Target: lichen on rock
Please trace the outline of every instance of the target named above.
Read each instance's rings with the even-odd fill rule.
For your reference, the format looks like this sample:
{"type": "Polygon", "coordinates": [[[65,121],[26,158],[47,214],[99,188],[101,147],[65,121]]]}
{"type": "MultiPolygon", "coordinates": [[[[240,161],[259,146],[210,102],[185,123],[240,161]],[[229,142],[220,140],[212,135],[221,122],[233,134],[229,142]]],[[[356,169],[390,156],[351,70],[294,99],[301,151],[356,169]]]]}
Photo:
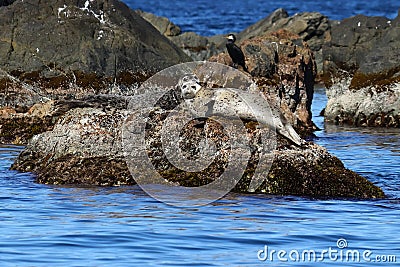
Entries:
{"type": "Polygon", "coordinates": [[[399,26],[399,16],[393,20],[382,17],[370,17],[358,15],[333,24],[331,30],[331,39],[323,46],[324,70],[324,80],[327,87],[328,104],[325,110],[325,116],[327,121],[343,124],[343,123],[358,126],[400,127],[400,88],[400,60],[398,52],[400,48],[398,40],[400,36],[399,26]]]}
{"type": "MultiPolygon", "coordinates": [[[[127,99],[114,97],[113,99],[101,99],[103,108],[96,107],[74,108],[64,114],[51,131],[35,135],[13,165],[13,169],[37,173],[37,182],[49,184],[73,184],[111,186],[135,184],[135,173],[129,172],[121,139],[122,126],[130,112],[122,107],[127,99]],[[122,105],[119,109],[108,104],[117,102],[122,105]]],[[[296,195],[318,197],[384,198],[383,191],[361,176],[345,168],[341,162],[320,146],[310,143],[302,147],[295,147],[282,138],[278,138],[278,148],[274,153],[274,161],[270,171],[265,174],[263,183],[254,192],[281,195],[296,195]]],[[[242,156],[240,151],[231,150],[228,143],[229,139],[219,124],[211,120],[201,123],[194,121],[188,124],[181,134],[180,145],[189,157],[197,158],[199,140],[207,135],[217,145],[216,158],[209,167],[199,172],[189,172],[178,169],[170,163],[163,152],[160,132],[164,121],[170,111],[157,109],[156,113],[150,113],[146,129],[146,152],[157,172],[166,180],[176,185],[191,187],[205,185],[215,180],[223,172],[230,154],[236,157],[242,156]]],[[[247,122],[246,127],[252,150],[251,155],[244,174],[234,189],[234,192],[249,193],[249,186],[255,169],[264,167],[258,165],[260,146],[258,129],[253,122],[247,122]]],[[[91,106],[97,106],[93,102],[91,106]]]]}
{"type": "MultiPolygon", "coordinates": [[[[297,45],[290,39],[285,38],[289,36],[293,38],[294,34],[284,30],[283,30],[246,40],[240,44],[246,58],[246,62],[249,72],[263,93],[270,99],[270,104],[275,103],[283,112],[285,116],[298,131],[309,133],[316,129],[312,121],[311,106],[314,90],[314,83],[317,73],[315,58],[313,53],[305,43],[301,43],[297,45]]],[[[232,61],[226,52],[210,58],[209,60],[232,66],[232,61]]]]}
{"type": "MultiPolygon", "coordinates": [[[[27,0],[17,1],[0,9],[0,26],[2,30],[0,34],[0,95],[2,99],[1,106],[14,104],[11,92],[22,90],[18,93],[21,97],[25,91],[36,96],[32,101],[37,101],[39,96],[53,99],[60,98],[64,99],[74,97],[78,98],[83,95],[109,93],[118,86],[122,91],[136,86],[161,69],[190,60],[188,56],[143,18],[119,0],[80,1],[64,0],[41,1],[27,0]]],[[[32,106],[28,96],[26,106],[32,106]]],[[[19,101],[20,106],[24,103],[19,101]]]]}

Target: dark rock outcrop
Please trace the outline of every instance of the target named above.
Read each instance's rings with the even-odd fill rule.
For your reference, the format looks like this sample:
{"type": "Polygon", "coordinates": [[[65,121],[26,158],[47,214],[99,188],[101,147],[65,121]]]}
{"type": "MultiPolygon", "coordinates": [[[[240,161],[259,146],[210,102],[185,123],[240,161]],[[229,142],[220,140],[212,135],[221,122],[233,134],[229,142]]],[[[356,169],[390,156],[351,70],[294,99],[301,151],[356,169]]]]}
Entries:
{"type": "Polygon", "coordinates": [[[326,120],[338,123],[346,123],[358,126],[373,126],[400,127],[400,41],[400,16],[393,20],[382,17],[368,17],[361,15],[345,19],[332,25],[330,41],[324,47],[324,80],[327,87],[327,93],[329,100],[325,112],[326,120]]]}
{"type": "Polygon", "coordinates": [[[0,0],[0,8],[2,6],[6,6],[10,5],[16,1],[17,0],[0,0]]]}
{"type": "MultiPolygon", "coordinates": [[[[240,45],[246,58],[247,67],[250,73],[256,81],[261,91],[268,95],[271,102],[280,107],[285,116],[298,131],[305,132],[309,132],[315,129],[312,121],[311,106],[314,90],[314,81],[317,74],[316,63],[313,53],[305,43],[294,44],[291,40],[299,37],[285,30],[276,32],[259,37],[244,40],[240,45]]],[[[226,52],[208,59],[209,60],[233,66],[232,60],[226,52]]]]}
{"type": "Polygon", "coordinates": [[[139,84],[155,73],[167,67],[190,60],[188,56],[167,38],[134,11],[118,0],[75,1],[71,0],[55,0],[47,1],[27,0],[3,1],[0,10],[0,128],[0,142],[24,144],[34,135],[47,130],[51,130],[57,119],[79,101],[98,94],[110,94],[125,95],[132,94],[139,84]],[[44,103],[53,103],[57,112],[50,110],[43,116],[32,112],[44,103]]]}
{"type": "MultiPolygon", "coordinates": [[[[374,74],[397,68],[399,64],[399,56],[398,51],[400,45],[397,41],[400,33],[398,29],[399,25],[398,18],[392,21],[384,17],[369,17],[362,15],[358,15],[332,24],[331,33],[331,38],[324,47],[324,65],[326,73],[335,76],[339,69],[354,74],[358,73],[368,75],[374,74]]],[[[365,79],[363,82],[360,76],[358,82],[356,76],[351,85],[354,89],[362,87],[369,84],[365,79]]],[[[374,82],[372,78],[370,82],[374,82]]]]}
{"type": "Polygon", "coordinates": [[[239,40],[244,40],[272,33],[281,30],[285,30],[292,33],[295,39],[291,39],[297,44],[298,43],[307,42],[309,48],[313,51],[318,69],[322,70],[322,47],[329,35],[330,26],[330,22],[327,17],[317,12],[304,12],[289,16],[285,9],[278,9],[265,18],[250,26],[238,34],[239,40]]]}
{"type": "MultiPolygon", "coordinates": [[[[285,30],[292,33],[293,41],[300,44],[305,41],[314,53],[316,62],[319,70],[322,70],[322,45],[329,39],[330,29],[330,22],[326,16],[316,12],[307,12],[296,14],[290,17],[285,9],[277,9],[267,17],[248,27],[241,32],[236,34],[238,42],[270,34],[280,30],[285,30]]],[[[226,39],[222,36],[216,36],[204,37],[192,32],[175,34],[169,38],[187,53],[193,60],[206,60],[210,57],[225,51],[225,45],[226,39]]],[[[174,25],[169,20],[163,17],[158,17],[153,15],[143,14],[145,18],[151,17],[150,22],[163,33],[168,32],[165,30],[167,25],[174,25]],[[163,25],[161,28],[159,25],[163,25]]]]}
{"type": "MultiPolygon", "coordinates": [[[[108,93],[112,84],[130,86],[142,81],[156,72],[166,67],[190,60],[182,51],[134,11],[118,0],[75,1],[71,0],[57,0],[47,1],[25,0],[15,2],[11,5],[0,8],[0,75],[0,93],[2,97],[1,106],[13,105],[13,95],[23,96],[24,91],[28,91],[26,106],[30,106],[45,97],[53,99],[58,95],[62,98],[74,96],[78,97],[89,94],[108,93]]],[[[24,102],[18,101],[20,105],[24,102]]]]}

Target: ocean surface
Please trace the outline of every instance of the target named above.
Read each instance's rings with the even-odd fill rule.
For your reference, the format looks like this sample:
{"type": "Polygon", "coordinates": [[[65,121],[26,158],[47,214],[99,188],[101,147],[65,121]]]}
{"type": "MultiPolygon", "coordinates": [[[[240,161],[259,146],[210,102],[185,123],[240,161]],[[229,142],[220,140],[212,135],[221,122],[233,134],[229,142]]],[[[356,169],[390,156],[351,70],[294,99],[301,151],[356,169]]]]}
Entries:
{"type": "MultiPolygon", "coordinates": [[[[10,171],[9,167],[23,148],[10,145],[0,145],[0,266],[289,266],[400,266],[400,129],[370,129],[325,125],[319,114],[326,102],[324,88],[316,88],[313,104],[314,121],[321,129],[313,140],[323,146],[342,160],[347,167],[363,175],[383,189],[388,197],[382,200],[346,200],[340,199],[320,200],[288,196],[245,195],[231,194],[207,206],[194,208],[176,208],[154,200],[137,187],[97,188],[83,188],[35,184],[33,174],[10,171]]],[[[132,7],[170,17],[185,30],[191,30],[206,35],[240,30],[279,7],[284,7],[291,13],[306,11],[318,11],[334,19],[349,17],[357,13],[394,17],[400,5],[399,1],[386,1],[383,5],[376,1],[237,1],[142,1],[125,1],[132,7]]]]}
{"type": "Polygon", "coordinates": [[[178,0],[174,1],[158,0],[124,0],[132,9],[138,9],[158,15],[166,17],[176,24],[181,27],[182,31],[192,31],[204,36],[210,36],[218,34],[226,34],[232,32],[239,32],[257,21],[266,17],[277,9],[284,8],[291,16],[297,13],[306,12],[319,12],[324,15],[333,20],[341,20],[359,14],[370,16],[383,16],[389,19],[393,19],[397,16],[400,5],[400,0],[389,0],[385,1],[379,0],[360,1],[354,0],[269,0],[265,1],[235,0],[220,0],[216,1],[202,0],[178,0]]]}

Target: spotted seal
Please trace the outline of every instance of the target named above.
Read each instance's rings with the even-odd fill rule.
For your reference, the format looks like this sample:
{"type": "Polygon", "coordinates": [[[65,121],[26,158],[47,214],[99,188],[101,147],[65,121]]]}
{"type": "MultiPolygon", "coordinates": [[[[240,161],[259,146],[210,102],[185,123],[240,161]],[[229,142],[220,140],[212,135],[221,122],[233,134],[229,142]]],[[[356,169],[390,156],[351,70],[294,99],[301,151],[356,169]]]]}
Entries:
{"type": "Polygon", "coordinates": [[[218,115],[227,116],[236,116],[242,119],[256,121],[265,125],[270,128],[275,128],[278,133],[300,147],[305,142],[297,133],[286,119],[278,108],[270,108],[271,112],[265,110],[265,99],[247,91],[231,88],[206,88],[200,85],[200,81],[196,75],[192,74],[188,74],[181,78],[177,85],[183,99],[189,108],[190,112],[197,117],[208,117],[218,115]]]}

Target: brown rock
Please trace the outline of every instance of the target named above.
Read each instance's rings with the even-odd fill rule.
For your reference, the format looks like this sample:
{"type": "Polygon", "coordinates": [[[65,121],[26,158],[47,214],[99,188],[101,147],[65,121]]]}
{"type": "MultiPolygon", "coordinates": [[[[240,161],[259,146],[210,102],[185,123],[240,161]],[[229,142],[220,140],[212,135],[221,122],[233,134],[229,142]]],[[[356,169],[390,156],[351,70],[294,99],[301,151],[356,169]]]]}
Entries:
{"type": "MultiPolygon", "coordinates": [[[[36,135],[17,159],[12,168],[21,171],[28,171],[36,173],[38,182],[49,184],[76,184],[110,186],[136,184],[127,167],[121,136],[122,125],[129,114],[128,110],[111,108],[106,110],[99,108],[77,108],[69,111],[61,118],[51,131],[36,135]]],[[[342,163],[323,148],[310,143],[300,148],[289,145],[284,139],[278,138],[278,149],[273,152],[275,159],[269,172],[265,174],[263,183],[256,189],[257,193],[319,197],[384,198],[382,190],[352,171],[345,169],[342,163]]],[[[184,186],[201,186],[214,181],[225,169],[231,153],[242,158],[241,148],[232,151],[229,145],[229,137],[220,125],[211,120],[205,122],[202,128],[194,121],[188,124],[182,132],[179,145],[189,158],[196,158],[198,151],[197,147],[200,140],[207,135],[216,145],[217,152],[214,161],[205,169],[198,172],[186,172],[176,168],[169,161],[163,151],[160,130],[170,111],[155,109],[148,117],[145,142],[147,154],[155,170],[167,181],[184,186]]],[[[250,122],[246,124],[248,138],[252,148],[250,157],[244,174],[234,189],[235,192],[248,193],[250,181],[256,168],[264,168],[258,165],[260,148],[258,139],[261,131],[250,122]]]]}
{"type": "MultiPolygon", "coordinates": [[[[317,74],[316,69],[316,65],[313,53],[307,45],[302,43],[298,46],[289,39],[284,39],[285,36],[296,37],[293,33],[283,30],[269,34],[242,41],[240,44],[246,59],[246,64],[250,73],[257,82],[261,91],[268,95],[271,101],[279,105],[285,116],[291,123],[295,127],[299,130],[311,130],[315,128],[312,122],[311,106],[314,89],[314,81],[317,74]]],[[[227,53],[222,53],[209,59],[211,61],[223,64],[233,65],[227,53]]]]}

